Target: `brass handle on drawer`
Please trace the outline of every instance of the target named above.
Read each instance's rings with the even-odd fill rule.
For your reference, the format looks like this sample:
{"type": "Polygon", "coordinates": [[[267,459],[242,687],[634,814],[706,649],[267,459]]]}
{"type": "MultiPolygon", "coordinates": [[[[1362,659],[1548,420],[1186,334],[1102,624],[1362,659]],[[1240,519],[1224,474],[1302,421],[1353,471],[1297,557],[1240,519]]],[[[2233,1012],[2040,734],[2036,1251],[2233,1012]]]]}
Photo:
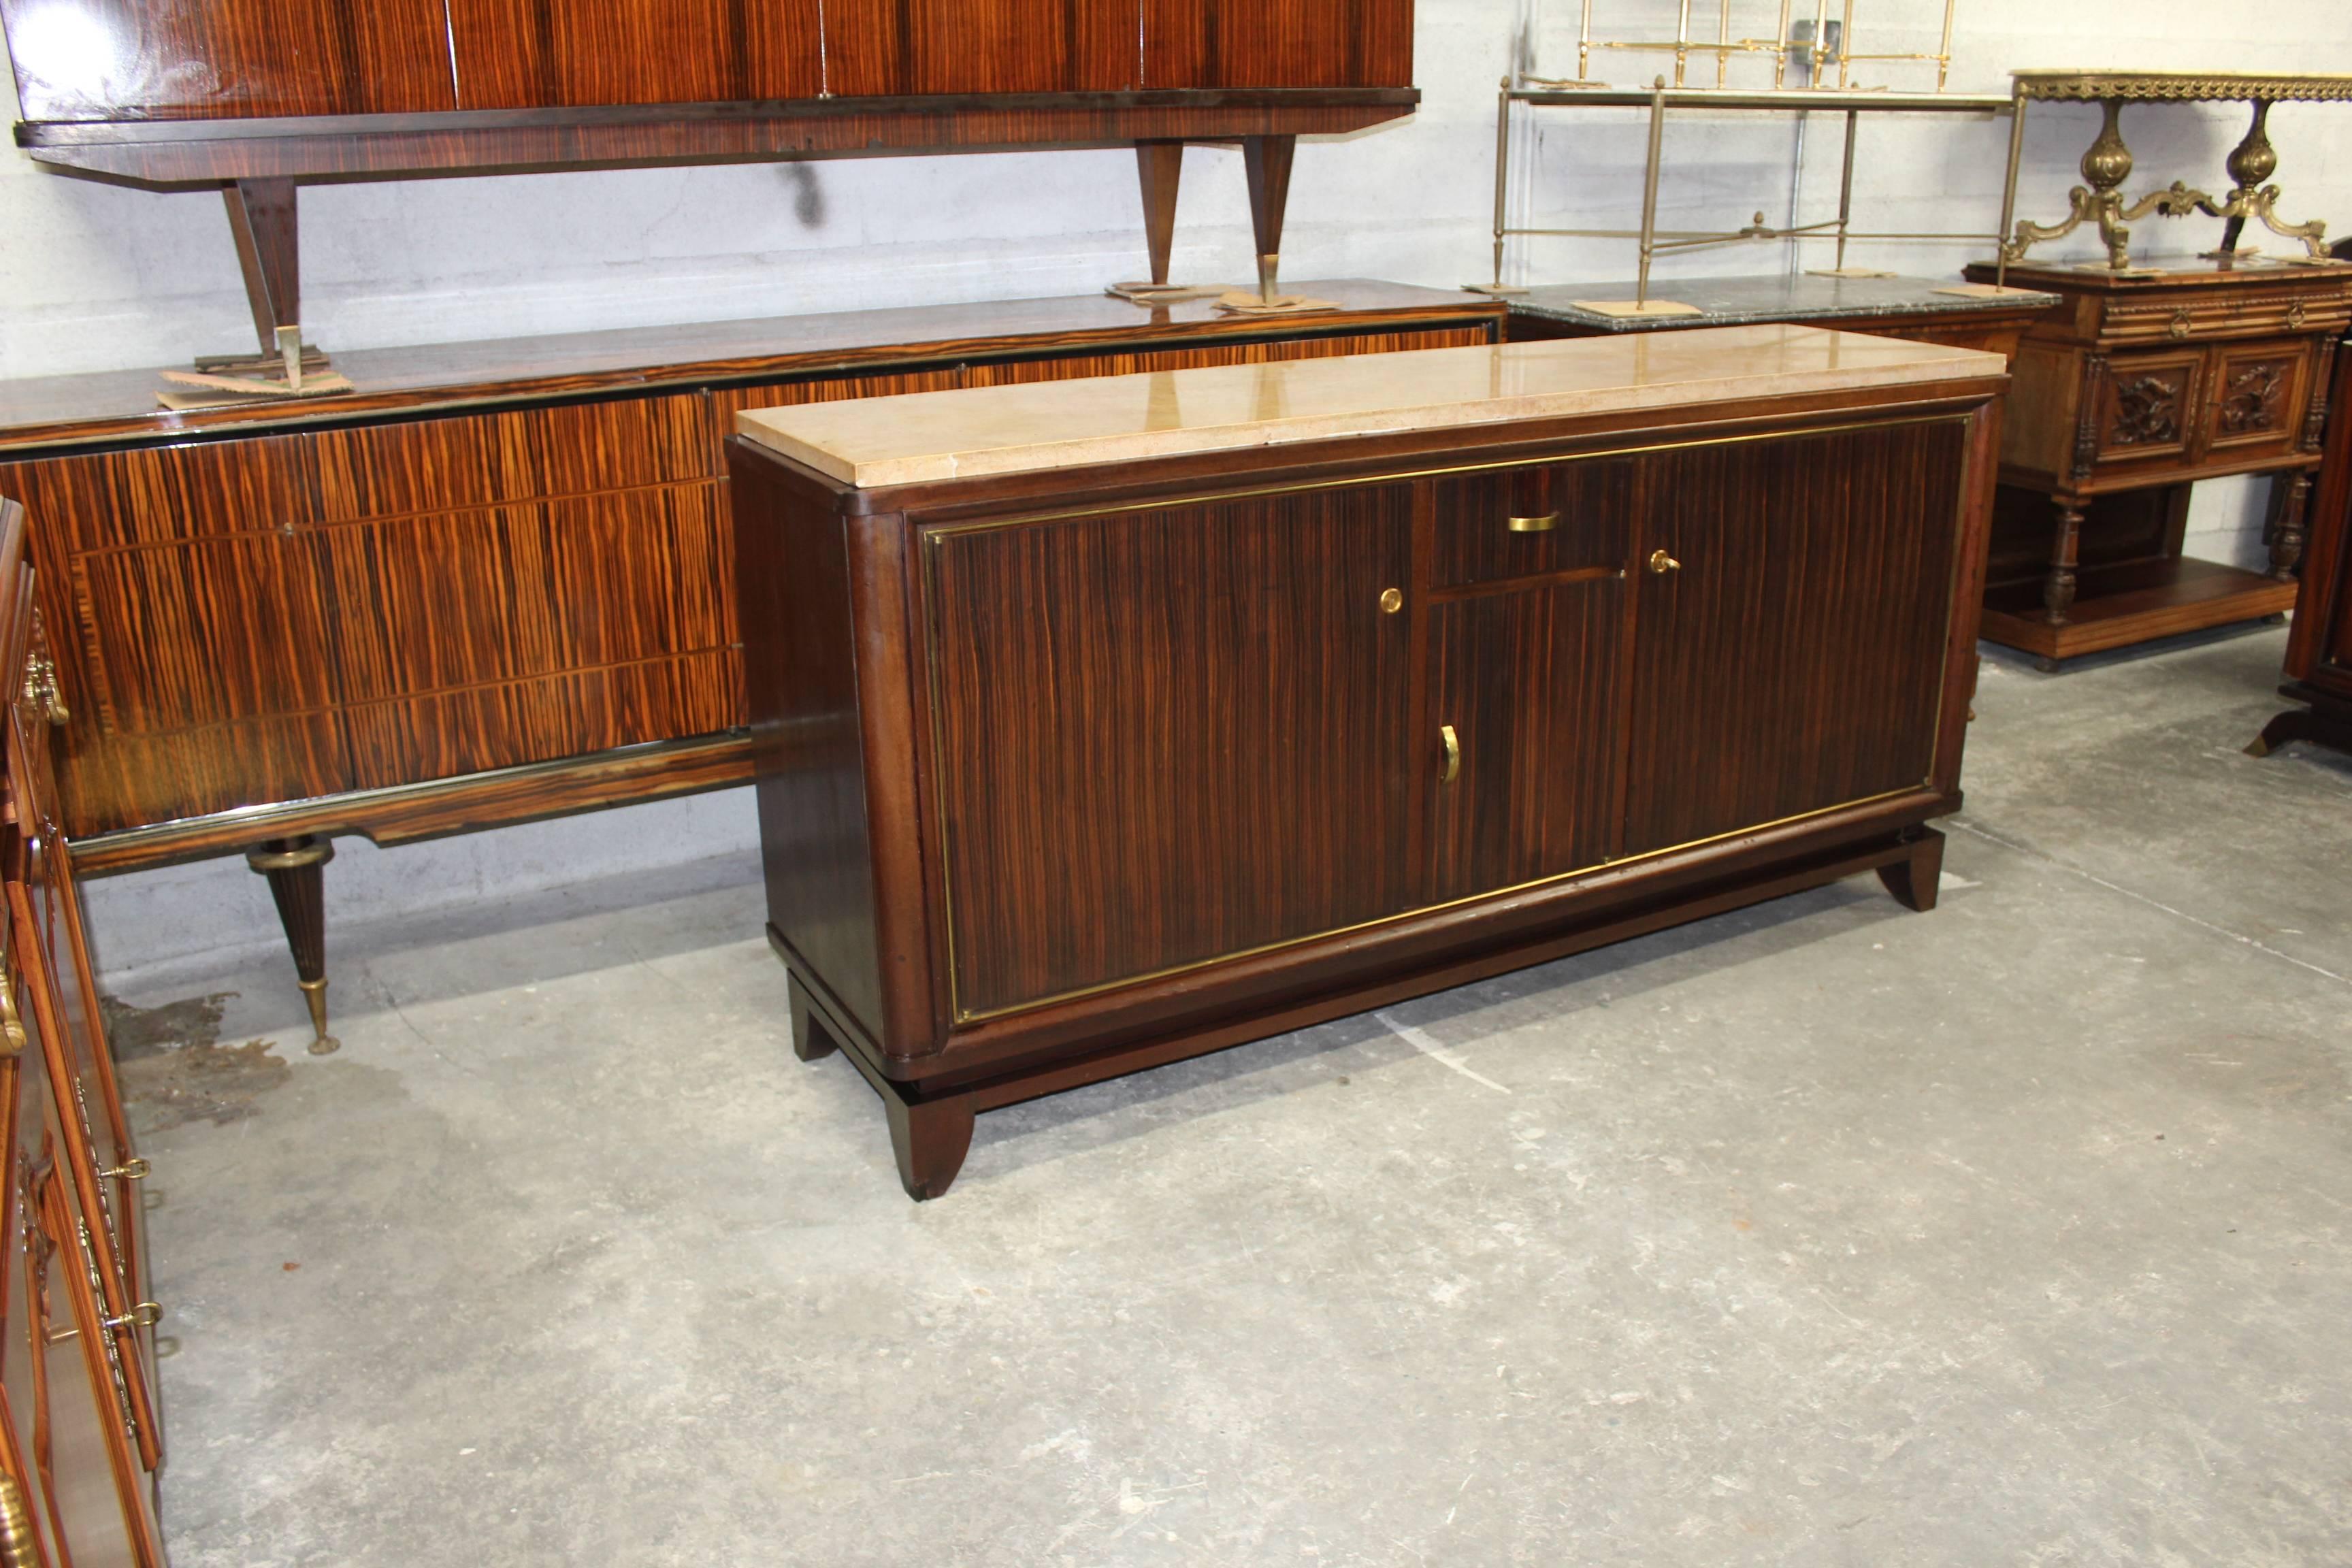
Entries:
{"type": "Polygon", "coordinates": [[[36,652],[27,657],[23,697],[52,725],[62,726],[70,720],[70,711],[63,702],[54,661],[43,653],[36,652]]]}
{"type": "Polygon", "coordinates": [[[2174,339],[2185,339],[2190,335],[2192,318],[2190,310],[2185,306],[2178,309],[2168,324],[2168,334],[2174,339]]]}
{"type": "Polygon", "coordinates": [[[1550,512],[1538,516],[1512,516],[1507,519],[1507,531],[1517,533],[1550,531],[1558,525],[1560,514],[1557,509],[1550,512]]]}
{"type": "Polygon", "coordinates": [[[1650,572],[1660,575],[1681,570],[1683,564],[1665,550],[1662,548],[1654,551],[1646,561],[1650,572]]]}
{"type": "Polygon", "coordinates": [[[128,1181],[144,1180],[151,1173],[150,1163],[143,1158],[134,1157],[119,1166],[101,1170],[98,1174],[103,1179],[121,1179],[128,1181]]]}
{"type": "Polygon", "coordinates": [[[1455,730],[1451,724],[1441,725],[1440,731],[1444,755],[1444,763],[1440,783],[1451,784],[1458,777],[1461,763],[1461,748],[1455,730]]]}

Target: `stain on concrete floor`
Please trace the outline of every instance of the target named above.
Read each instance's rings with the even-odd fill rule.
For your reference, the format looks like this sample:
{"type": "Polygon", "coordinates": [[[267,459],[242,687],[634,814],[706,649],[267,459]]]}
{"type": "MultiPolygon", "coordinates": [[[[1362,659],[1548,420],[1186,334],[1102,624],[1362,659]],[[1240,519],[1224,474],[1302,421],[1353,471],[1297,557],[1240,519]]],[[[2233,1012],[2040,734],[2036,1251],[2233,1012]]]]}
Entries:
{"type": "Polygon", "coordinates": [[[202,1120],[222,1126],[253,1115],[258,1098],[284,1085],[290,1071],[288,1062],[274,1055],[276,1041],[258,1037],[239,1045],[221,1046],[219,1037],[226,1006],[238,993],[218,992],[142,1009],[110,996],[100,997],[105,1024],[116,1049],[119,1079],[127,1110],[139,1133],[150,1133],[202,1120]]]}

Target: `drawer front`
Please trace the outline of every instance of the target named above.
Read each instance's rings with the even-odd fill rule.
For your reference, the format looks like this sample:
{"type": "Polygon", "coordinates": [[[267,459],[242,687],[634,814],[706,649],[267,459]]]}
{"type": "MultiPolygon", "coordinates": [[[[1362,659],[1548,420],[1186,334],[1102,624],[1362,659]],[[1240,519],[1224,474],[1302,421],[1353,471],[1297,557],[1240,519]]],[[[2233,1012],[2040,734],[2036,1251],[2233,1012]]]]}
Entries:
{"type": "Polygon", "coordinates": [[[2299,445],[2308,414],[2313,384],[2312,345],[2305,339],[2216,346],[2210,353],[2209,389],[2203,407],[2203,438],[2208,453],[2230,461],[2292,451],[2299,445]]]}
{"type": "Polygon", "coordinates": [[[1434,487],[1434,549],[1431,582],[1441,588],[1602,568],[1621,569],[1625,565],[1629,520],[1634,505],[1635,462],[1622,457],[1544,464],[1440,480],[1434,487]]]}
{"type": "Polygon", "coordinates": [[[2257,289],[2199,289],[2156,299],[2115,300],[2106,304],[2100,317],[2098,338],[2103,348],[2201,341],[2214,338],[2295,333],[2329,334],[2342,331],[2352,316],[2352,286],[2338,282],[2327,287],[2275,287],[2257,289]]]}

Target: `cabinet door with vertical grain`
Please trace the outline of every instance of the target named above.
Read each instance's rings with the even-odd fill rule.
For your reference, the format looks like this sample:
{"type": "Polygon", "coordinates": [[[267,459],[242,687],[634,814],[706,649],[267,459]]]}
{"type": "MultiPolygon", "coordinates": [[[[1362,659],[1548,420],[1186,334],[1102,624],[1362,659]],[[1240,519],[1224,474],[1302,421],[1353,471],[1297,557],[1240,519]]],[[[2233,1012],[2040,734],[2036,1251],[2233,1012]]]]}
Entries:
{"type": "Polygon", "coordinates": [[[1932,766],[1953,588],[1964,433],[1959,421],[1937,421],[1770,441],[1704,446],[1657,456],[1635,545],[1636,622],[1625,853],[1641,853],[1685,844],[1923,784],[1932,766]]]}
{"type": "Polygon", "coordinates": [[[1410,616],[1383,609],[1382,592],[1408,584],[1412,487],[1396,484],[1171,506],[1163,510],[927,534],[925,547],[954,1011],[966,1019],[1292,941],[1394,913],[1410,903],[1410,616]]]}
{"type": "Polygon", "coordinates": [[[1137,87],[1141,68],[1139,0],[827,0],[824,9],[827,87],[843,96],[887,96],[953,93],[1032,93],[1128,90],[1137,87]]]}
{"type": "Polygon", "coordinates": [[[1412,84],[1412,0],[1144,0],[1143,28],[1146,89],[1404,87],[1412,84]]]}
{"type": "Polygon", "coordinates": [[[1439,783],[1433,792],[1433,899],[1444,902],[1598,865],[1610,853],[1622,763],[1619,717],[1628,584],[1613,570],[1573,581],[1516,585],[1440,602],[1432,607],[1432,706],[1438,732],[1421,748],[1439,783]]]}
{"type": "Polygon", "coordinates": [[[461,109],[536,109],[814,98],[823,89],[819,0],[448,0],[448,45],[461,109]]]}

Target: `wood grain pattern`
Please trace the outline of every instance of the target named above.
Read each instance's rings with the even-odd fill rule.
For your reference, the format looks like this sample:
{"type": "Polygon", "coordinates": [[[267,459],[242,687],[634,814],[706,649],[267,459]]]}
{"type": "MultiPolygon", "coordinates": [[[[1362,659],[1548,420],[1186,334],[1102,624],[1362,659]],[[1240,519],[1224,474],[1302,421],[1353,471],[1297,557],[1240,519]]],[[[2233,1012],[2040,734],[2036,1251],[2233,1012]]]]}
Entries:
{"type": "Polygon", "coordinates": [[[1407,906],[1413,893],[1401,851],[1411,795],[1404,696],[1409,626],[1377,603],[1410,570],[1411,487],[1397,485],[947,535],[929,548],[956,1008],[976,1015],[1376,918],[1407,906]]]}
{"type": "Polygon", "coordinates": [[[440,0],[372,0],[362,5],[330,0],[0,0],[25,119],[32,122],[427,113],[454,110],[444,16],[440,0]]]}
{"type": "MultiPolygon", "coordinates": [[[[1621,563],[1610,574],[1580,582],[1501,588],[1433,606],[1431,719],[1454,728],[1460,750],[1459,776],[1428,790],[1433,808],[1431,882],[1423,901],[1441,903],[1599,865],[1612,852],[1619,809],[1625,624],[1631,594],[1621,563]]],[[[1437,749],[1425,738],[1423,752],[1433,763],[1437,749]]]]}
{"type": "Polygon", "coordinates": [[[1143,0],[1146,88],[1234,88],[1329,86],[1381,87],[1407,85],[1412,78],[1412,6],[1410,0],[1293,0],[1278,5],[1246,0],[1143,0]]]}
{"type": "Polygon", "coordinates": [[[455,75],[457,107],[467,109],[548,109],[812,98],[824,89],[819,0],[449,0],[447,52],[455,75]]]}
{"type": "MultiPolygon", "coordinates": [[[[410,420],[369,418],[325,429],[30,459],[0,465],[0,493],[21,493],[58,522],[35,541],[53,570],[43,600],[58,637],[63,692],[76,717],[62,756],[77,837],[186,823],[176,836],[97,848],[100,867],[148,863],[221,841],[197,820],[209,814],[373,791],[728,731],[746,723],[719,439],[740,408],[1024,379],[1444,345],[1483,340],[1492,317],[1437,314],[1431,325],[1354,331],[1345,316],[1284,328],[1312,334],[1297,340],[1161,321],[1119,305],[1126,329],[1000,339],[992,352],[1031,348],[1024,356],[858,374],[859,360],[895,362],[905,348],[806,354],[823,372],[410,420]]],[[[578,791],[535,774],[480,781],[478,802],[449,801],[440,820],[452,828],[610,801],[614,784],[586,776],[578,791]]],[[[327,808],[264,837],[373,822],[327,808]]],[[[404,799],[383,829],[411,834],[433,814],[404,799]]],[[[740,758],[690,773],[701,788],[743,776],[740,758]]],[[[661,794],[662,781],[642,773],[634,787],[661,794]]]]}
{"type": "Polygon", "coordinates": [[[1633,548],[1637,559],[1661,547],[1683,563],[1677,572],[1643,574],[1633,676],[1633,709],[1624,852],[1640,854],[1924,784],[1932,766],[1958,529],[1963,435],[1957,422],[1672,452],[1659,459],[1653,503],[1633,548]],[[1694,766],[1683,747],[1692,733],[1716,738],[1706,766],[1694,766]]]}
{"type": "Polygon", "coordinates": [[[1120,91],[1140,87],[1140,15],[1138,0],[828,0],[824,7],[827,86],[833,92],[853,96],[1120,91]]]}
{"type": "Polygon", "coordinates": [[[1622,568],[1628,561],[1637,464],[1632,458],[1603,458],[1539,466],[1436,481],[1434,498],[1437,517],[1431,582],[1440,589],[1597,567],[1622,568]],[[1513,530],[1512,519],[1557,519],[1540,530],[1513,530]]]}

